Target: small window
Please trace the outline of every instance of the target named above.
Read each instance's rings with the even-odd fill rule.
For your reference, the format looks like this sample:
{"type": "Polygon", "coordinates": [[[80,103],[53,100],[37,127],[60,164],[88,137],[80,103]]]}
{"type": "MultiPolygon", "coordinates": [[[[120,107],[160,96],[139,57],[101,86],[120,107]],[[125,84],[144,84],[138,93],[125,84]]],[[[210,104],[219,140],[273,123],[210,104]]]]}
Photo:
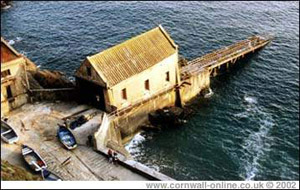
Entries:
{"type": "Polygon", "coordinates": [[[7,95],[7,99],[13,98],[12,91],[11,92],[11,87],[9,86],[8,85],[6,89],[7,95]]]}
{"type": "Polygon", "coordinates": [[[92,76],[91,71],[91,67],[86,67],[87,71],[87,75],[90,76],[92,76]]]}
{"type": "Polygon", "coordinates": [[[150,90],[150,88],[149,79],[145,81],[145,88],[146,90],[150,90]]]}
{"type": "Polygon", "coordinates": [[[11,75],[9,68],[8,70],[2,71],[1,74],[1,78],[5,78],[7,76],[11,75]]]}
{"type": "Polygon", "coordinates": [[[123,89],[122,90],[122,98],[125,100],[127,100],[127,95],[126,88],[125,88],[123,89]]]}
{"type": "Polygon", "coordinates": [[[166,73],[166,81],[168,81],[169,83],[170,79],[169,71],[167,72],[166,73]]]}

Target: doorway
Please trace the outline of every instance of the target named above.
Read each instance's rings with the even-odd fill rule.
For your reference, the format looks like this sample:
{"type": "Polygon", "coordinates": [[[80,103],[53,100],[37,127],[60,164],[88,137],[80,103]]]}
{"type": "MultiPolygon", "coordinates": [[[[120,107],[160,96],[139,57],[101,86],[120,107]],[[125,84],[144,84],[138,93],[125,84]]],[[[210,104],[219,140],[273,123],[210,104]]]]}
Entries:
{"type": "Polygon", "coordinates": [[[104,90],[106,90],[102,87],[92,82],[77,78],[76,80],[77,80],[76,82],[78,86],[77,85],[80,94],[80,98],[81,102],[88,104],[90,104],[97,108],[102,110],[105,111],[105,107],[104,90]]]}

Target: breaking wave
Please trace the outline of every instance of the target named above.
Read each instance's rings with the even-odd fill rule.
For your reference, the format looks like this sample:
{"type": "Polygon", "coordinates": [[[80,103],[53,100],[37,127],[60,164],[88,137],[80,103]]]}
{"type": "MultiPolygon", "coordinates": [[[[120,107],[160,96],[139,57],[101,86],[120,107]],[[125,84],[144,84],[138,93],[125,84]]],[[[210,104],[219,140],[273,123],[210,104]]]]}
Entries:
{"type": "Polygon", "coordinates": [[[125,147],[125,149],[132,155],[136,155],[134,154],[140,153],[140,150],[138,146],[144,141],[145,141],[145,139],[141,134],[141,132],[140,132],[136,134],[133,138],[125,147]]]}

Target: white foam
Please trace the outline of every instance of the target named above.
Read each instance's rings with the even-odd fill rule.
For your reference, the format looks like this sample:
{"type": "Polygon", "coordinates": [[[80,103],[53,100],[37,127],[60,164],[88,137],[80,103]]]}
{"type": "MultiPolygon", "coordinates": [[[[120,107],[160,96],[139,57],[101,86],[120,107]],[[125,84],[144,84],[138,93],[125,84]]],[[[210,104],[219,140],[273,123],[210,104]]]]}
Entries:
{"type": "Polygon", "coordinates": [[[248,116],[248,112],[242,112],[240,113],[234,114],[235,117],[242,118],[247,118],[248,116]]]}
{"type": "Polygon", "coordinates": [[[16,37],[16,42],[19,42],[24,39],[20,37],[16,37]]]}
{"type": "Polygon", "coordinates": [[[152,164],[147,164],[145,165],[152,169],[158,172],[160,172],[160,167],[158,165],[151,163],[152,164]]]}
{"type": "Polygon", "coordinates": [[[10,45],[14,45],[15,43],[15,41],[13,40],[9,40],[8,43],[10,45]]]}
{"type": "Polygon", "coordinates": [[[71,76],[68,76],[68,79],[71,81],[75,81],[75,77],[71,76]]]}
{"type": "Polygon", "coordinates": [[[247,103],[252,104],[257,104],[257,98],[249,96],[245,96],[244,99],[247,103]]]}
{"type": "Polygon", "coordinates": [[[144,140],[145,142],[145,138],[140,134],[142,133],[137,133],[133,138],[125,147],[126,150],[131,154],[135,154],[141,151],[140,150],[140,148],[139,150],[138,145],[142,143],[144,140]]]}
{"type": "Polygon", "coordinates": [[[11,8],[11,5],[7,5],[7,6],[0,8],[4,10],[11,8]]]}
{"type": "Polygon", "coordinates": [[[271,138],[269,136],[269,132],[273,127],[275,125],[271,116],[259,110],[258,109],[258,114],[263,119],[259,119],[260,127],[258,131],[250,134],[246,140],[245,141],[243,146],[242,146],[245,150],[245,154],[246,158],[243,163],[245,171],[245,180],[253,180],[258,172],[259,172],[259,166],[260,168],[259,160],[263,158],[267,153],[270,149],[272,143],[268,142],[271,138]]]}

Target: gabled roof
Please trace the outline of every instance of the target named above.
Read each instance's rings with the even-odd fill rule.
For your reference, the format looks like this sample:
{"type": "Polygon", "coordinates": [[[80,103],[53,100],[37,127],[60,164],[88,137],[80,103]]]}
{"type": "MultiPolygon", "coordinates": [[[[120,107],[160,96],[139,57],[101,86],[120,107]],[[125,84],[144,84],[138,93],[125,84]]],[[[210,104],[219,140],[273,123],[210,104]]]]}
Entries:
{"type": "Polygon", "coordinates": [[[1,64],[18,58],[22,56],[10,45],[1,37],[1,64]]]}
{"type": "Polygon", "coordinates": [[[86,57],[88,60],[95,69],[102,79],[106,82],[108,86],[112,86],[117,84],[124,80],[149,68],[166,58],[173,54],[177,51],[177,46],[163,28],[160,26],[153,29],[135,37],[124,42],[101,52],[95,55],[86,57]]]}

